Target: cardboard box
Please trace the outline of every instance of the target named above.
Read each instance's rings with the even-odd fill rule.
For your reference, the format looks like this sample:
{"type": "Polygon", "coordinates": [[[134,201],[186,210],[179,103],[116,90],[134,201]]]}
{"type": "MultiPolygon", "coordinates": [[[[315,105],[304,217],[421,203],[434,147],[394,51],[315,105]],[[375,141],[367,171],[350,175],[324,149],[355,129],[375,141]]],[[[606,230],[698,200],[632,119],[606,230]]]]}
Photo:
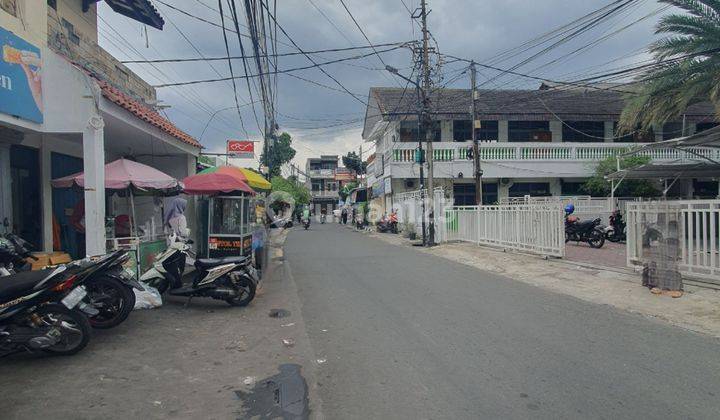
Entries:
{"type": "Polygon", "coordinates": [[[69,254],[61,252],[54,252],[54,253],[50,255],[49,260],[50,265],[66,264],[72,261],[72,260],[69,254]]]}

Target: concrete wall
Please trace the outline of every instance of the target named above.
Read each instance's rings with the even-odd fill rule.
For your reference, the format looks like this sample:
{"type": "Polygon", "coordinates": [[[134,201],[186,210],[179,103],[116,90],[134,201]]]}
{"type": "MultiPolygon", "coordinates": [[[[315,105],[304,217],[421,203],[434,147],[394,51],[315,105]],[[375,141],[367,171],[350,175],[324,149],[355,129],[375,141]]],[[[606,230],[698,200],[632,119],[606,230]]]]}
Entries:
{"type": "Polygon", "coordinates": [[[101,79],[105,80],[136,97],[146,102],[154,102],[156,98],[156,91],[151,86],[97,44],[97,17],[96,4],[92,4],[86,13],[82,13],[81,0],[57,0],[57,11],[47,6],[47,43],[49,47],[87,70],[101,79]],[[72,31],[77,38],[73,36],[62,20],[69,22],[73,27],[72,31]],[[79,42],[75,43],[73,39],[79,38],[79,42]]]}

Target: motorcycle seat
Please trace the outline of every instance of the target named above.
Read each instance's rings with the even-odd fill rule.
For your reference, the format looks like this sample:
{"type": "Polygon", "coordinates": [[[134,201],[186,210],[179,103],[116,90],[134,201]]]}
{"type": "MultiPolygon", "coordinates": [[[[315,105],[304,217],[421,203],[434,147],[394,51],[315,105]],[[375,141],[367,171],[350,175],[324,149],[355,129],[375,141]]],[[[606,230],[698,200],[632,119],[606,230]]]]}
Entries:
{"type": "Polygon", "coordinates": [[[27,271],[0,278],[0,301],[4,302],[21,296],[26,292],[29,292],[37,284],[47,277],[54,269],[44,269],[46,270],[31,271],[27,271]]]}
{"type": "Polygon", "coordinates": [[[586,227],[594,226],[594,221],[592,220],[587,220],[578,222],[577,221],[578,227],[583,228],[588,228],[586,227]]]}
{"type": "Polygon", "coordinates": [[[228,264],[243,264],[251,257],[247,256],[238,256],[236,257],[210,258],[198,259],[195,262],[195,266],[198,268],[210,268],[221,265],[228,264]]]}

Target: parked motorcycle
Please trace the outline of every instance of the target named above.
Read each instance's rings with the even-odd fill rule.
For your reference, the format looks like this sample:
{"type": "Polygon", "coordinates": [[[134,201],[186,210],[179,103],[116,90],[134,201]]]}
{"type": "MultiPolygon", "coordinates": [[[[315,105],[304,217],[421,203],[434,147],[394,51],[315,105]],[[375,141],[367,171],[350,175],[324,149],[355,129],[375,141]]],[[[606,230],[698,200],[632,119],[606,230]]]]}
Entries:
{"type": "Polygon", "coordinates": [[[38,260],[31,252],[35,247],[18,236],[11,233],[7,233],[4,238],[0,236],[0,276],[4,276],[21,271],[28,271],[32,268],[27,259],[38,260]]]}
{"type": "Polygon", "coordinates": [[[36,271],[28,271],[6,276],[0,284],[0,357],[22,351],[43,351],[56,354],[68,355],[76,353],[86,346],[90,338],[91,326],[85,314],[79,310],[87,293],[85,288],[82,284],[88,272],[92,272],[93,267],[83,267],[73,266],[70,270],[65,265],[56,268],[36,271]]]}
{"type": "Polygon", "coordinates": [[[605,239],[605,234],[604,229],[601,225],[601,219],[597,218],[593,220],[579,221],[578,218],[571,215],[574,211],[574,205],[569,204],[565,206],[565,242],[573,241],[578,242],[587,242],[590,247],[595,248],[600,248],[604,245],[605,239]]]}
{"type": "Polygon", "coordinates": [[[606,227],[605,231],[605,235],[606,239],[612,242],[622,242],[626,240],[626,225],[619,210],[614,210],[609,217],[609,226],[606,227]]]}
{"type": "Polygon", "coordinates": [[[156,256],[153,267],[140,277],[141,282],[156,288],[162,294],[166,292],[174,296],[183,296],[189,298],[188,303],[192,297],[208,297],[224,301],[233,306],[246,306],[253,300],[259,280],[257,272],[251,263],[251,257],[235,257],[200,259],[195,260],[195,272],[191,283],[184,285],[182,281],[187,257],[195,258],[190,249],[192,241],[177,237],[173,235],[170,239],[171,243],[166,251],[156,256]]]}
{"type": "MultiPolygon", "coordinates": [[[[94,310],[88,314],[91,326],[95,328],[104,329],[115,327],[127,319],[135,304],[135,294],[133,289],[143,290],[140,284],[124,269],[124,265],[129,259],[129,254],[125,251],[118,251],[107,255],[103,260],[103,265],[94,269],[84,280],[87,295],[84,300],[94,310]]],[[[11,261],[0,272],[0,277],[12,276],[29,265],[25,263],[25,258],[34,258],[29,250],[31,245],[15,235],[7,234],[6,238],[13,243],[12,248],[0,247],[0,262],[11,261]]],[[[88,268],[96,264],[97,259],[86,258],[69,263],[69,267],[83,267],[88,268]]]]}
{"type": "Polygon", "coordinates": [[[377,224],[377,231],[381,233],[389,232],[394,234],[398,234],[398,221],[397,214],[393,211],[389,217],[383,216],[377,224]]]}

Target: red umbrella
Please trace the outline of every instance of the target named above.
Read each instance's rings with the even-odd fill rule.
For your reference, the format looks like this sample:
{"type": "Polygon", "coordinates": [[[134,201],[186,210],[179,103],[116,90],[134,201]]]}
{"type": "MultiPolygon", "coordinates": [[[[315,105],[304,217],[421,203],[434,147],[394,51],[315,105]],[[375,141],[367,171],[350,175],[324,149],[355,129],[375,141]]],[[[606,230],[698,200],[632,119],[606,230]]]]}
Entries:
{"type": "Polygon", "coordinates": [[[222,172],[221,171],[209,173],[192,175],[182,180],[185,186],[184,191],[189,194],[206,195],[212,195],[220,193],[229,193],[235,191],[241,191],[249,194],[254,195],[255,191],[247,184],[240,173],[222,172]]]}

